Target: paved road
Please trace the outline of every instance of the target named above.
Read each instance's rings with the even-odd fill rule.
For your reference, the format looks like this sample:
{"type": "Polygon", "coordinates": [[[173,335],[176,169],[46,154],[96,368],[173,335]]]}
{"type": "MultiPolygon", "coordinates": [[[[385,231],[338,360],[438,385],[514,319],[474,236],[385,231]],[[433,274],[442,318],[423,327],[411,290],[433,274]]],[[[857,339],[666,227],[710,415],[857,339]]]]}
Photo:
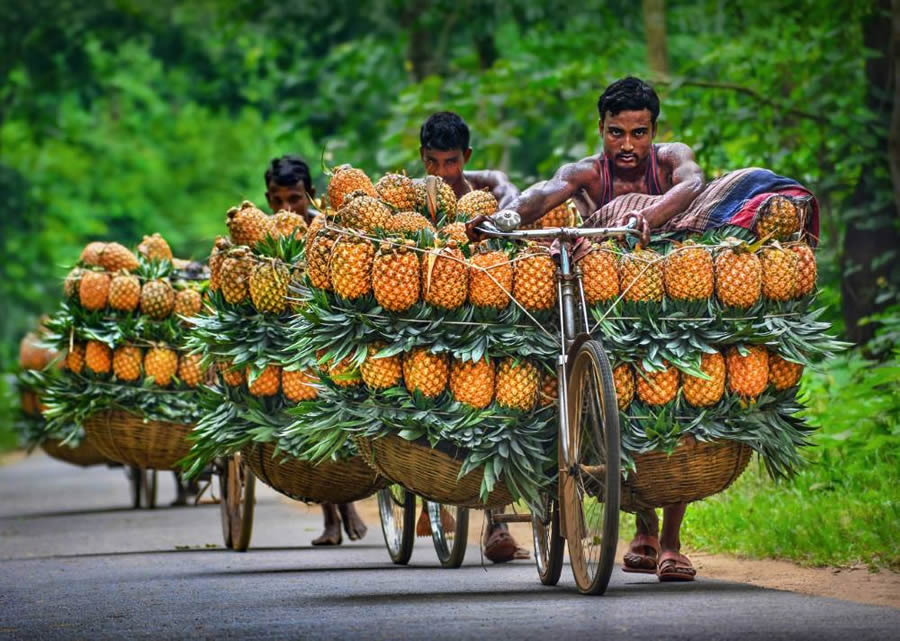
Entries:
{"type": "MultiPolygon", "coordinates": [[[[318,532],[319,518],[315,510],[304,510],[270,492],[260,493],[252,550],[243,555],[222,549],[217,506],[132,511],[128,508],[128,492],[122,471],[97,467],[83,470],[38,455],[0,469],[0,639],[271,639],[482,639],[492,637],[515,640],[636,639],[897,639],[900,628],[900,611],[702,579],[687,585],[661,585],[652,578],[615,572],[606,597],[588,598],[576,594],[568,567],[558,588],[542,588],[530,563],[481,568],[477,547],[470,547],[466,566],[456,571],[439,569],[431,545],[420,538],[409,568],[390,565],[376,525],[364,540],[338,549],[312,548],[308,543],[318,532]]],[[[169,474],[165,474],[159,494],[165,504],[174,494],[169,474]]]]}

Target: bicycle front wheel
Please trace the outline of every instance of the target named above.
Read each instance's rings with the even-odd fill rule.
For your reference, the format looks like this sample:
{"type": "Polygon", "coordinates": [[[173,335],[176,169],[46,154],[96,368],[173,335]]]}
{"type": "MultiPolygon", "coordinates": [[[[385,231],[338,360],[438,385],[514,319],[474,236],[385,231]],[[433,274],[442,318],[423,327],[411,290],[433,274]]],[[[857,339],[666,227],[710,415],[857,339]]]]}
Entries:
{"type": "Polygon", "coordinates": [[[560,533],[560,519],[558,500],[542,493],[541,498],[545,513],[541,517],[537,514],[532,514],[532,526],[535,554],[535,559],[540,581],[544,585],[553,586],[558,583],[562,571],[565,542],[560,533]]]}
{"type": "Polygon", "coordinates": [[[377,498],[382,529],[389,555],[393,563],[406,566],[411,556],[415,537],[416,496],[399,485],[392,485],[378,491],[377,498]]]}
{"type": "Polygon", "coordinates": [[[457,568],[461,566],[465,556],[467,543],[469,519],[469,510],[466,508],[427,501],[427,508],[432,534],[433,542],[439,560],[443,568],[457,568]]]}
{"type": "Polygon", "coordinates": [[[566,446],[563,452],[560,474],[560,500],[564,507],[565,529],[572,569],[578,589],[585,594],[601,594],[606,590],[613,567],[618,537],[618,519],[620,488],[619,418],[612,370],[607,357],[599,342],[588,340],[576,346],[575,354],[571,354],[566,404],[568,420],[566,446]]]}

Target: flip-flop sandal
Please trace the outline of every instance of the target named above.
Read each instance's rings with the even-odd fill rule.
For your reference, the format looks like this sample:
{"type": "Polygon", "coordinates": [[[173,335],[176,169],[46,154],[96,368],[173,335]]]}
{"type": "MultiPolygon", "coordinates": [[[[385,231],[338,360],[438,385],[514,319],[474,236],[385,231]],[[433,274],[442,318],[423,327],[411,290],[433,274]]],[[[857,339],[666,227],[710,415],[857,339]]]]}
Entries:
{"type": "Polygon", "coordinates": [[[416,527],[416,537],[428,537],[432,536],[432,531],[430,519],[427,513],[427,507],[423,505],[416,527]]]}
{"type": "Polygon", "coordinates": [[[517,546],[513,538],[507,530],[503,529],[496,529],[489,537],[484,549],[484,556],[489,560],[495,563],[502,563],[510,561],[515,557],[517,546]]]}
{"type": "Polygon", "coordinates": [[[690,560],[685,556],[679,553],[669,552],[664,552],[660,558],[657,573],[660,582],[686,582],[693,581],[697,571],[692,567],[690,560]]]}
{"type": "Polygon", "coordinates": [[[642,534],[638,534],[629,546],[629,551],[623,556],[623,572],[630,573],[657,574],[657,559],[659,556],[659,545],[658,538],[650,535],[642,534]],[[634,550],[644,548],[650,548],[655,553],[652,556],[648,554],[640,554],[634,550]]]}
{"type": "Polygon", "coordinates": [[[515,560],[528,560],[531,558],[531,554],[529,550],[520,546],[517,546],[513,558],[515,560]]]}

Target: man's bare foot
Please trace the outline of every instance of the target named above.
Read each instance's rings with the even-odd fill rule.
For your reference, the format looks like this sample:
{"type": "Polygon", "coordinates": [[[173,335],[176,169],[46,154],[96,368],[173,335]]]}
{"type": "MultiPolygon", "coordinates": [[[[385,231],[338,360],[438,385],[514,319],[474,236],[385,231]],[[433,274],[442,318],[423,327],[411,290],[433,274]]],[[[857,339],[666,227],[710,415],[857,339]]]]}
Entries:
{"type": "Polygon", "coordinates": [[[659,556],[659,542],[657,537],[647,534],[637,533],[629,545],[629,551],[623,556],[623,571],[635,573],[646,573],[651,574],[656,573],[657,567],[657,560],[659,556]]]}
{"type": "Polygon", "coordinates": [[[312,541],[312,545],[317,546],[334,546],[342,544],[342,537],[339,522],[326,525],[325,529],[321,535],[312,541]]]}
{"type": "Polygon", "coordinates": [[[350,540],[358,540],[364,537],[367,532],[367,527],[362,520],[356,511],[352,503],[342,504],[338,506],[344,526],[344,529],[350,540]]]}

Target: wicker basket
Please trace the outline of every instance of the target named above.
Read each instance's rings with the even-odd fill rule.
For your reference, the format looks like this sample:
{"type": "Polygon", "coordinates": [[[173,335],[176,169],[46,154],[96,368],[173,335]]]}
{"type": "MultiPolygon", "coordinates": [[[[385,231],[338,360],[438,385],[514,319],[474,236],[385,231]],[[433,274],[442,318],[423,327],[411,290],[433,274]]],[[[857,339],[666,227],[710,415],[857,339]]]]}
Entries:
{"type": "Polygon", "coordinates": [[[387,485],[388,481],[370,468],[360,456],[338,462],[326,461],[317,465],[307,462],[280,456],[273,458],[275,447],[271,444],[254,444],[243,449],[241,455],[254,474],[269,486],[284,495],[297,501],[320,503],[348,503],[365,498],[387,485]]]}
{"type": "Polygon", "coordinates": [[[748,464],[752,451],[748,445],[726,440],[710,442],[698,441],[692,437],[684,437],[671,455],[661,452],[652,452],[635,456],[636,472],[631,473],[622,485],[621,508],[628,511],[645,508],[664,507],[699,500],[722,491],[737,479],[748,464]]]}
{"type": "Polygon", "coordinates": [[[188,454],[191,444],[186,438],[192,428],[187,425],[160,421],[146,420],[141,416],[121,410],[107,410],[94,415],[84,422],[85,433],[100,453],[114,461],[128,465],[147,469],[166,470],[178,470],[177,462],[188,454]]]}
{"type": "Polygon", "coordinates": [[[108,458],[102,455],[86,437],[78,446],[74,447],[67,445],[63,445],[61,441],[56,439],[49,439],[42,442],[40,446],[46,454],[55,459],[68,463],[85,467],[110,462],[108,458]]]}
{"type": "Polygon", "coordinates": [[[486,501],[481,501],[480,492],[483,474],[480,469],[458,478],[466,451],[450,446],[431,448],[427,442],[411,441],[395,436],[388,435],[377,439],[357,439],[357,444],[363,457],[381,474],[423,498],[440,503],[480,509],[501,507],[515,502],[506,485],[498,481],[486,501]]]}

